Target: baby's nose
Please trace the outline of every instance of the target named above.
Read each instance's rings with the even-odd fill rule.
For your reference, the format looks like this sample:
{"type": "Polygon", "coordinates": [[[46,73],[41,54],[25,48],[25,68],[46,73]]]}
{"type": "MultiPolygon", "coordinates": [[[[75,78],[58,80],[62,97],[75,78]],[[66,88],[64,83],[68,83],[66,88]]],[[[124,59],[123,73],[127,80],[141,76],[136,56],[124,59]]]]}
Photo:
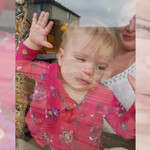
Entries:
{"type": "Polygon", "coordinates": [[[93,76],[94,72],[94,66],[92,65],[87,65],[82,68],[84,69],[82,69],[85,74],[89,76],[93,76]]]}

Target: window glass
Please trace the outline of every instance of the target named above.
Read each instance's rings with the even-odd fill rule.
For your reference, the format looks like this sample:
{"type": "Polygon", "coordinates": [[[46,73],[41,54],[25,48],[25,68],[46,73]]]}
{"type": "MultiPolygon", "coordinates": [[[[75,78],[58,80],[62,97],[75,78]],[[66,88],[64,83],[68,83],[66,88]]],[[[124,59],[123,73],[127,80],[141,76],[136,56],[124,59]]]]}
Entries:
{"type": "MultiPolygon", "coordinates": [[[[49,14],[48,21],[53,21],[54,24],[51,30],[45,39],[50,43],[53,44],[53,48],[42,47],[39,52],[36,58],[32,59],[31,64],[35,60],[37,61],[30,70],[35,76],[34,78],[29,78],[17,72],[16,75],[17,80],[16,81],[17,86],[16,89],[17,94],[16,101],[16,108],[18,113],[16,117],[16,135],[18,144],[23,145],[24,149],[28,148],[29,149],[54,150],[52,149],[65,150],[69,149],[76,150],[80,149],[82,150],[90,148],[89,150],[102,148],[100,149],[108,150],[106,148],[135,149],[134,119],[132,119],[132,125],[128,127],[125,122],[122,122],[118,125],[113,125],[120,122],[114,119],[115,118],[119,119],[125,115],[126,110],[134,109],[135,94],[128,80],[128,75],[135,77],[135,4],[135,0],[81,0],[77,2],[77,0],[29,0],[17,5],[18,11],[21,6],[22,16],[16,22],[18,21],[16,41],[18,48],[20,43],[25,41],[28,37],[31,26],[33,13],[38,13],[38,18],[41,11],[47,11],[49,14]],[[67,38],[72,42],[61,43],[64,39],[66,31],[72,23],[77,23],[82,28],[87,29],[102,29],[104,26],[112,31],[107,34],[111,35],[112,40],[109,39],[108,43],[101,37],[94,38],[89,34],[89,38],[84,37],[84,34],[76,35],[77,39],[67,38]],[[86,69],[81,69],[86,62],[91,63],[91,60],[95,62],[90,65],[95,69],[92,73],[98,73],[93,77],[98,78],[102,72],[101,80],[96,79],[94,88],[89,89],[85,92],[83,97],[83,90],[77,90],[79,96],[76,97],[70,91],[76,89],[66,85],[70,84],[74,87],[77,83],[73,81],[76,81],[86,88],[93,80],[87,81],[91,73],[87,73],[90,69],[88,64],[86,69]],[[99,87],[102,83],[108,90],[111,90],[108,97],[116,102],[106,102],[102,97],[102,101],[97,101],[99,97],[93,101],[88,101],[90,96],[88,92],[96,89],[95,84],[99,87]],[[87,75],[83,74],[78,75],[74,67],[67,68],[64,72],[60,68],[62,64],[61,61],[66,52],[65,49],[80,50],[80,46],[82,49],[82,53],[77,52],[64,58],[68,58],[68,62],[65,62],[64,68],[77,63],[71,61],[74,60],[80,64],[76,69],[81,70],[87,75]],[[57,77],[53,81],[61,80],[60,86],[55,87],[46,71],[44,68],[44,64],[48,65],[47,69],[56,64],[58,64],[58,71],[57,77]],[[33,72],[41,62],[42,61],[41,67],[44,73],[37,76],[40,72],[33,72]],[[99,53],[96,53],[101,48],[104,55],[106,51],[114,51],[98,58],[99,53]],[[63,120],[63,127],[61,122],[57,129],[55,127],[56,123],[63,120]],[[133,140],[125,140],[116,135],[119,134],[125,138],[130,138],[133,140]],[[109,113],[113,110],[114,118],[109,118],[109,113]],[[34,82],[35,77],[39,78],[38,83],[34,82]],[[82,99],[81,103],[72,103],[77,101],[82,99]],[[58,141],[54,144],[56,134],[58,141]],[[31,120],[32,128],[28,127],[31,120]],[[57,103],[58,96],[61,104],[57,103]],[[54,102],[55,103],[49,104],[53,98],[54,102]],[[101,40],[106,43],[101,45],[101,40]],[[114,106],[106,106],[103,103],[114,106]],[[64,94],[60,95],[62,89],[64,94]],[[104,56],[113,58],[107,59],[104,56]],[[58,130],[51,130],[53,127],[58,130]],[[83,52],[88,51],[88,55],[83,52]],[[83,125],[80,125],[80,121],[82,121],[83,125]],[[124,131],[129,133],[124,135],[124,131]],[[98,55],[92,57],[95,53],[98,55]],[[73,74],[68,75],[67,77],[68,72],[73,74]],[[77,74],[78,78],[73,76],[77,74]],[[55,107],[58,104],[60,108],[55,107]],[[85,103],[88,109],[84,107],[85,103]],[[91,49],[95,48],[96,52],[91,49]],[[34,107],[35,103],[39,104],[34,107]],[[85,113],[82,108],[86,109],[85,113]],[[98,141],[102,140],[102,144],[98,141]],[[96,120],[91,119],[96,117],[96,120]],[[73,77],[76,79],[71,80],[73,77]],[[71,88],[69,92],[68,88],[71,88]],[[111,126],[115,128],[114,130],[111,126]],[[126,129],[131,129],[131,131],[126,129]]],[[[101,94],[107,95],[107,89],[106,92],[101,94]]],[[[75,32],[68,32],[71,34],[75,32]]],[[[139,29],[141,28],[139,24],[139,29]]],[[[87,31],[86,33],[91,33],[87,31]]]]}

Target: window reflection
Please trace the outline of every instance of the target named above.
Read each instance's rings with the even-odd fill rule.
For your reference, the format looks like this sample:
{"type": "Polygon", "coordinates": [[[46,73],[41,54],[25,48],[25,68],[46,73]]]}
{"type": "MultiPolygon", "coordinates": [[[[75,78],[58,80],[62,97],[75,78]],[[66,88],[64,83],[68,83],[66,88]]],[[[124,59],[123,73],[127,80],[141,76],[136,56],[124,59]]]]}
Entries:
{"type": "MultiPolygon", "coordinates": [[[[108,0],[106,2],[102,1],[92,1],[92,5],[88,0],[88,2],[82,1],[75,5],[71,4],[74,1],[68,1],[68,5],[63,5],[63,1],[58,1],[58,3],[55,1],[29,0],[27,2],[27,6],[22,5],[19,7],[24,7],[20,10],[24,10],[24,12],[22,11],[23,16],[20,16],[21,21],[19,23],[17,32],[19,36],[17,38],[18,42],[17,43],[18,46],[20,41],[24,41],[27,37],[28,36],[31,25],[32,16],[35,11],[39,14],[42,11],[47,11],[50,13],[49,20],[53,20],[54,22],[54,26],[52,30],[47,37],[48,41],[52,43],[55,47],[52,49],[43,48],[41,51],[41,55],[39,54],[37,58],[37,59],[46,61],[51,63],[52,62],[56,61],[56,59],[58,51],[59,46],[61,42],[62,34],[67,28],[69,24],[73,21],[78,20],[78,21],[83,17],[89,17],[93,19],[93,20],[97,19],[101,22],[105,22],[108,26],[113,27],[117,27],[118,25],[118,17],[123,7],[124,3],[117,3],[118,5],[117,5],[113,3],[108,0]],[[79,4],[82,4],[79,8],[79,4]],[[84,14],[80,13],[84,11],[84,14]],[[74,8],[78,8],[79,9],[74,9],[74,8]],[[119,4],[120,7],[118,7],[119,4]]],[[[20,132],[17,136],[19,143],[21,138],[22,139],[24,140],[20,141],[26,144],[24,145],[29,145],[33,148],[45,149],[48,147],[42,148],[35,142],[35,141],[32,137],[25,123],[24,117],[25,117],[31,101],[33,92],[34,82],[25,77],[20,75],[21,74],[17,74],[17,86],[23,87],[21,88],[17,88],[16,91],[18,97],[16,97],[17,108],[18,112],[17,116],[20,121],[18,119],[17,125],[22,128],[20,128],[16,131],[20,132]],[[21,112],[22,116],[18,116],[19,112],[21,112]],[[20,99],[19,94],[20,93],[22,97],[20,99]],[[22,82],[18,83],[19,79],[22,82]]],[[[129,23],[129,17],[128,19],[124,19],[124,21],[129,23]]],[[[98,25],[95,22],[95,26],[98,25]]]]}

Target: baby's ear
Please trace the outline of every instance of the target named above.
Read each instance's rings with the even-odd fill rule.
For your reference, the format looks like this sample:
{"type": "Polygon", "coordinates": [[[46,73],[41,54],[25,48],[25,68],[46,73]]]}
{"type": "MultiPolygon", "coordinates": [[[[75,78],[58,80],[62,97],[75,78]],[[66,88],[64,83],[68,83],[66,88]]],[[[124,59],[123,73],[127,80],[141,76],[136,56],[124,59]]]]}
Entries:
{"type": "Polygon", "coordinates": [[[58,57],[58,62],[59,66],[61,66],[64,55],[64,50],[61,48],[59,48],[58,57]]]}

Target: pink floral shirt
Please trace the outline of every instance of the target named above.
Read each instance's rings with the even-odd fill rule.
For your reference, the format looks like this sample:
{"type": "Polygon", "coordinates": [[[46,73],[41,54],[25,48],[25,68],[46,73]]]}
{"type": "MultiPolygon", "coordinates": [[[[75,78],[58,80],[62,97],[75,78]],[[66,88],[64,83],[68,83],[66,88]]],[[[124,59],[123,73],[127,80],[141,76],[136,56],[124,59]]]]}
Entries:
{"type": "Polygon", "coordinates": [[[30,131],[32,135],[35,139],[41,146],[48,145],[56,150],[98,150],[102,148],[100,137],[102,129],[103,121],[104,116],[116,132],[116,133],[125,138],[134,138],[135,134],[135,108],[134,104],[127,113],[123,107],[122,107],[111,91],[102,85],[93,90],[89,91],[80,104],[78,104],[72,99],[69,96],[66,92],[61,82],[61,75],[58,64],[54,63],[50,64],[45,62],[33,60],[37,57],[38,52],[30,49],[21,43],[21,44],[17,53],[16,62],[17,71],[18,71],[34,79],[36,83],[34,90],[33,99],[30,108],[26,117],[26,121],[28,125],[30,131]]]}

